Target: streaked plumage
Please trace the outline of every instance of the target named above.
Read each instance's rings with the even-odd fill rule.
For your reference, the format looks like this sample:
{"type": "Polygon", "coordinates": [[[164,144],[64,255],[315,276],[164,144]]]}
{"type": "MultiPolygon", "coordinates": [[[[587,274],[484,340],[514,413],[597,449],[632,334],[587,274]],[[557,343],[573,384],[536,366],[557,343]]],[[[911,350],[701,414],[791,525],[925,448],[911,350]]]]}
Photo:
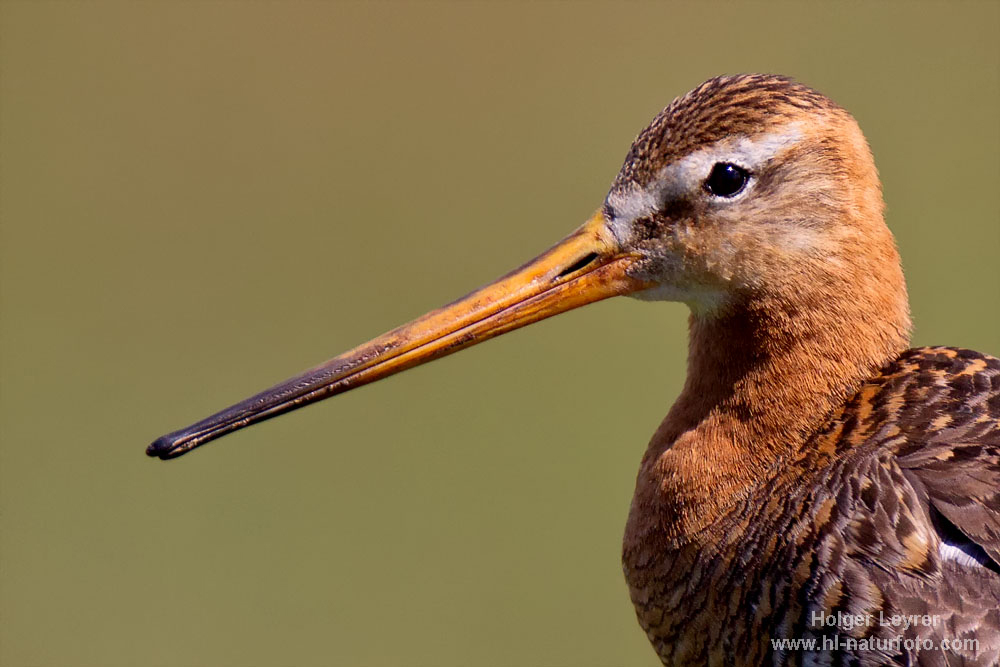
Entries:
{"type": "Polygon", "coordinates": [[[650,543],[625,551],[625,565],[639,619],[665,664],[812,664],[857,665],[908,664],[935,665],[996,665],[1000,657],[1000,360],[973,352],[948,348],[919,348],[904,353],[868,382],[811,437],[762,478],[749,496],[736,503],[713,523],[712,540],[693,540],[673,545],[650,543]],[[875,649],[832,652],[789,651],[784,657],[775,651],[771,639],[832,639],[839,632],[842,645],[847,637],[879,639],[875,649]],[[978,640],[979,651],[961,648],[950,656],[937,651],[908,651],[891,640],[978,640]],[[813,625],[816,615],[865,615],[864,623],[849,629],[844,622],[813,625]],[[882,625],[882,619],[929,615],[933,624],[907,628],[882,625]],[[959,548],[964,558],[942,557],[942,543],[959,548]]]}
{"type": "Polygon", "coordinates": [[[713,79],[667,106],[637,138],[601,209],[588,223],[552,249],[494,284],[150,445],[148,454],[170,459],[231,431],[370,382],[563,311],[618,294],[685,302],[692,308],[687,384],[649,444],[640,468],[624,540],[623,566],[640,623],[665,665],[994,665],[1000,663],[1000,360],[979,353],[948,348],[908,349],[910,324],[905,283],[893,238],[883,220],[880,182],[867,144],[852,116],[818,92],[779,76],[746,75],[713,79]],[[911,620],[906,627],[881,624],[898,617],[911,620]],[[952,650],[940,650],[943,640],[961,642],[952,650]]]}

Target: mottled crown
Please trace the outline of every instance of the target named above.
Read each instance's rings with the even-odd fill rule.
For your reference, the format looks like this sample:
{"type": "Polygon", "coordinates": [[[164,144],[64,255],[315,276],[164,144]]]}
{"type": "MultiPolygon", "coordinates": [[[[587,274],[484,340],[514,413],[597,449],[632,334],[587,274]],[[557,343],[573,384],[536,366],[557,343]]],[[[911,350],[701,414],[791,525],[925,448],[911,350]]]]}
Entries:
{"type": "Polygon", "coordinates": [[[803,112],[840,109],[831,100],[815,90],[782,76],[763,74],[744,74],[710,79],[685,95],[676,99],[659,113],[634,141],[616,181],[616,187],[629,182],[645,185],[658,170],[700,147],[734,135],[753,135],[764,130],[776,120],[800,116],[803,112]]]}

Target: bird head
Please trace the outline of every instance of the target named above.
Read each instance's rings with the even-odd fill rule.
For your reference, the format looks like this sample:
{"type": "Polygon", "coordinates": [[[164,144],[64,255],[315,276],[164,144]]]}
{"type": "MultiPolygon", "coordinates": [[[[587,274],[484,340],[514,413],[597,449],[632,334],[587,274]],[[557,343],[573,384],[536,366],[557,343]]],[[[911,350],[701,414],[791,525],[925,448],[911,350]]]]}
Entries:
{"type": "Polygon", "coordinates": [[[631,269],[632,275],[655,286],[635,292],[639,298],[687,302],[695,314],[710,316],[749,306],[774,308],[776,300],[794,308],[809,296],[830,304],[837,290],[885,288],[885,279],[902,289],[902,277],[892,237],[883,221],[881,188],[870,150],[854,118],[826,97],[787,78],[766,74],[714,78],[667,106],[636,139],[606,199],[601,215],[621,247],[642,257],[631,269]]]}

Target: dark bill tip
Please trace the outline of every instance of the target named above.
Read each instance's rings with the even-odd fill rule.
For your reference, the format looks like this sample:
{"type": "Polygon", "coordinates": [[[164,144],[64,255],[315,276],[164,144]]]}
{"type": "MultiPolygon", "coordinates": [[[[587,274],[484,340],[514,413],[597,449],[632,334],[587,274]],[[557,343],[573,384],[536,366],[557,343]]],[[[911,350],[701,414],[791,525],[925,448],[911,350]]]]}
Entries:
{"type": "Polygon", "coordinates": [[[167,460],[178,456],[181,452],[175,452],[176,441],[168,435],[164,435],[152,442],[146,449],[146,455],[152,457],[159,458],[162,460],[167,460]]]}

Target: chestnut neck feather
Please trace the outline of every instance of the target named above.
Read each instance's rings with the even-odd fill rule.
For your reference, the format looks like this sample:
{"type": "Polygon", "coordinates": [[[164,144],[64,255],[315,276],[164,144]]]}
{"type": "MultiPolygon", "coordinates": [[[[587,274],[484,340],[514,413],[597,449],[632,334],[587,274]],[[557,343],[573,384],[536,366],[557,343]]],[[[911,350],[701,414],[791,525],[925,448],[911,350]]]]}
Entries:
{"type": "Polygon", "coordinates": [[[769,285],[767,292],[738,295],[724,312],[691,315],[688,372],[685,388],[652,439],[642,463],[625,542],[666,541],[674,546],[691,541],[712,541],[712,525],[758,484],[782,475],[782,459],[802,446],[865,381],[908,346],[909,320],[905,286],[893,241],[883,222],[880,207],[864,220],[847,221],[860,232],[841,239],[833,253],[842,260],[803,267],[805,274],[769,285]]]}

